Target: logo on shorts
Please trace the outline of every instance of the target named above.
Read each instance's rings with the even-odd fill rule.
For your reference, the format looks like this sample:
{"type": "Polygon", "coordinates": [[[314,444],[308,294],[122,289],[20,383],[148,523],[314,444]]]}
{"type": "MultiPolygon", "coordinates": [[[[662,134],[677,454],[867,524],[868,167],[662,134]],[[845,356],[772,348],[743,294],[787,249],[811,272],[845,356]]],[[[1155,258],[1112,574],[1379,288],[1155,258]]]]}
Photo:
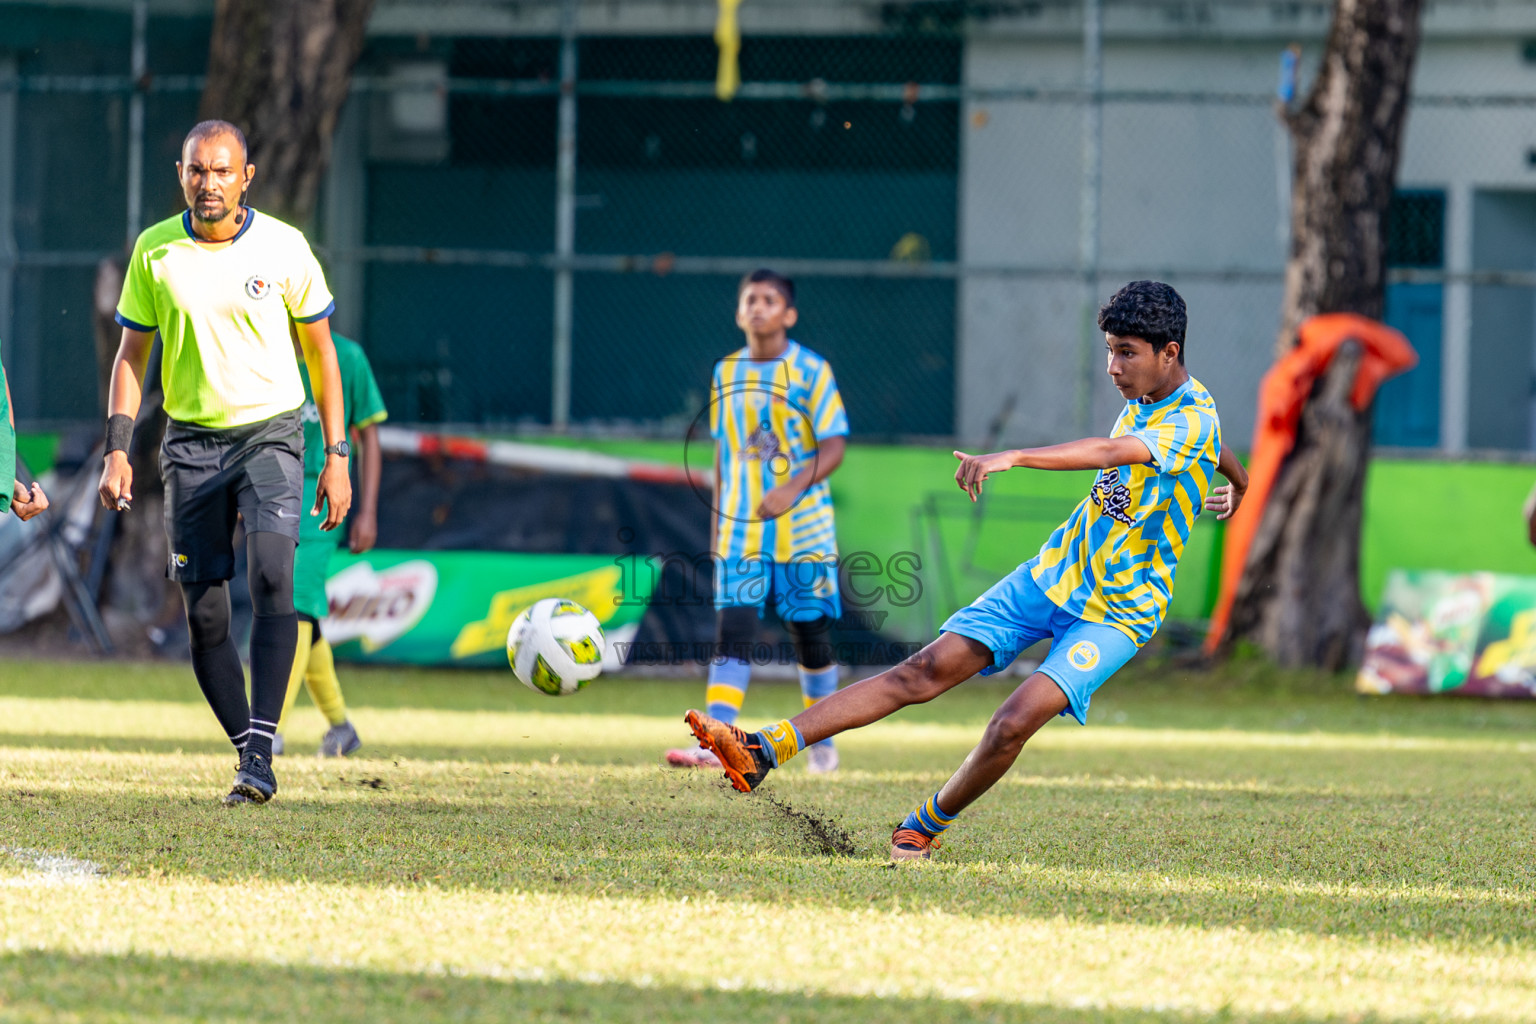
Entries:
{"type": "Polygon", "coordinates": [[[269,294],[271,287],[269,280],[263,275],[257,275],[250,277],[245,283],[245,293],[254,300],[261,300],[269,294]]]}
{"type": "Polygon", "coordinates": [[[1100,659],[1100,652],[1097,646],[1089,641],[1079,641],[1068,652],[1068,658],[1073,667],[1081,671],[1091,671],[1098,663],[1100,659]]]}
{"type": "Polygon", "coordinates": [[[188,559],[187,555],[174,553],[171,556],[174,563],[177,567],[182,568],[186,567],[188,563],[188,559]]]}

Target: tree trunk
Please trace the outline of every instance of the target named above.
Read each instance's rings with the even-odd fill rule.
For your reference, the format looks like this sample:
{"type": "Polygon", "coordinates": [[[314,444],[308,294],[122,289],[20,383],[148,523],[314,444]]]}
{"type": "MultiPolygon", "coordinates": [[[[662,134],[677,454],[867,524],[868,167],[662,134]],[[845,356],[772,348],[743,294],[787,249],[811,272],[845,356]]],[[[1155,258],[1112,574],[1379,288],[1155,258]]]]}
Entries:
{"type": "Polygon", "coordinates": [[[239,125],[246,134],[256,172],[251,191],[251,203],[303,229],[308,226],[331,154],[332,140],[375,0],[217,0],[206,84],[200,107],[200,119],[219,118],[239,125]]]}
{"type": "Polygon", "coordinates": [[[168,421],[163,408],[164,395],[160,385],[162,347],[157,338],[146,369],[144,392],[128,455],[133,472],[133,514],[125,515],[104,511],[116,532],[100,600],[105,618],[117,644],[124,644],[123,619],[132,624],[131,633],[142,636],[145,627],[160,627],[177,618],[181,608],[180,589],[165,576],[169,547],[164,524],[165,492],[159,464],[159,449],[168,421]]]}
{"type": "Polygon", "coordinates": [[[126,272],[125,259],[115,254],[98,261],[93,289],[93,331],[95,342],[99,408],[107,408],[113,366],[120,342],[122,330],[115,320],[115,314],[126,272]]]}
{"type": "MultiPolygon", "coordinates": [[[[1385,306],[1386,219],[1395,183],[1419,33],[1420,0],[1338,0],[1316,81],[1299,109],[1281,112],[1295,143],[1290,249],[1277,350],[1282,355],[1295,345],[1303,320],[1320,313],[1349,312],[1380,320],[1385,306]]],[[[1370,439],[1370,410],[1355,412],[1347,397],[1361,356],[1357,345],[1342,349],[1307,401],[1294,448],[1282,468],[1249,551],[1233,608],[1229,639],[1252,639],[1281,664],[1340,669],[1357,657],[1368,618],[1359,596],[1358,573],[1362,500],[1370,439]]]]}
{"type": "MultiPolygon", "coordinates": [[[[158,463],[158,449],[166,424],[160,380],[160,346],[156,342],[145,377],[144,390],[129,455],[134,477],[133,515],[96,510],[97,525],[113,534],[102,586],[95,596],[114,643],[123,654],[142,654],[146,627],[159,627],[181,610],[179,591],[165,576],[168,545],[163,523],[164,491],[158,463]]],[[[111,373],[122,331],[113,319],[126,270],[123,259],[115,255],[98,262],[93,298],[100,407],[106,408],[111,373]]],[[[94,465],[85,471],[94,478],[94,465]]]]}
{"type": "Polygon", "coordinates": [[[1368,617],[1359,596],[1358,577],[1362,504],[1371,425],[1370,411],[1356,411],[1349,398],[1361,355],[1360,345],[1350,342],[1343,345],[1303,409],[1296,444],[1275,485],[1250,548],[1245,571],[1236,593],[1229,635],[1254,640],[1282,666],[1320,666],[1334,671],[1357,659],[1368,617]]]}

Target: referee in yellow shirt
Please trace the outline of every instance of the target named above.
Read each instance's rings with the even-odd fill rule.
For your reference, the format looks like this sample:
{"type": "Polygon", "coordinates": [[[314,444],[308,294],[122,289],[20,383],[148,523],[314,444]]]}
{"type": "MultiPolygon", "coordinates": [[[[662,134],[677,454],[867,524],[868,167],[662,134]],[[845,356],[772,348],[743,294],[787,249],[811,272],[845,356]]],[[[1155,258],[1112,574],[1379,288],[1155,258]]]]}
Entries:
{"type": "Polygon", "coordinates": [[[187,134],[177,170],[189,210],[144,230],[134,248],[115,317],[124,330],[112,374],[100,496],[107,507],[124,511],[132,500],[132,472],[126,455],[141,399],[141,382],[155,332],[161,334],[164,405],[169,421],[160,454],[170,555],[166,575],[179,584],[185,601],[194,674],[220,723],[241,756],[227,804],[264,803],[276,794],[271,749],[298,637],[292,578],[301,514],[323,515],[327,531],[342,523],[351,501],[340,376],[327,320],[335,308],[321,269],[301,232],[242,203],[254,173],[242,132],[227,121],[203,121],[187,134]],[[288,333],[292,318],[316,396],[327,452],[313,509],[302,510],[303,434],[299,412],[306,396],[288,333]],[[233,534],[237,515],[244,520],[254,621],[250,645],[251,689],[249,702],[239,653],[230,635],[229,579],[234,575],[233,534]]]}

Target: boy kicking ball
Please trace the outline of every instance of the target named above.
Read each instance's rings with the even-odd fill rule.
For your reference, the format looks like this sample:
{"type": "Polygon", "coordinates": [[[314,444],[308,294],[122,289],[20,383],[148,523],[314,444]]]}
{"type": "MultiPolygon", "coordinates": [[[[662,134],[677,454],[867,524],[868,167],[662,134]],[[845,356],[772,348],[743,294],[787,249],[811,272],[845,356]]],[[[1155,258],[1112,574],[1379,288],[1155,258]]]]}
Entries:
{"type": "Polygon", "coordinates": [[[1054,716],[1070,714],[1084,724],[1092,694],[1155,634],[1167,609],[1179,557],[1201,507],[1226,520],[1236,510],[1247,487],[1247,474],[1234,454],[1222,446],[1218,416],[1211,395],[1184,369],[1186,306],[1176,291],[1162,282],[1140,281],[1125,285],[1098,313],[1098,325],[1105,333],[1108,375],[1128,403],[1108,438],[1088,438],[1057,445],[974,456],[957,451],[956,483],[975,501],[989,475],[1011,469],[1100,470],[1089,494],[1033,558],[946,621],[938,638],[899,666],[846,687],[791,718],[751,734],[691,709],[684,718],[702,746],[715,752],[735,789],[746,793],[808,745],[879,720],[908,705],[927,702],[976,675],[1002,671],[1022,650],[1047,637],[1053,641],[1048,659],[996,710],[980,742],[941,789],[911,812],[892,835],[892,860],[928,858],[954,819],[1009,771],[1026,741],[1054,716]],[[1212,489],[1213,475],[1218,472],[1230,482],[1212,489]]]}

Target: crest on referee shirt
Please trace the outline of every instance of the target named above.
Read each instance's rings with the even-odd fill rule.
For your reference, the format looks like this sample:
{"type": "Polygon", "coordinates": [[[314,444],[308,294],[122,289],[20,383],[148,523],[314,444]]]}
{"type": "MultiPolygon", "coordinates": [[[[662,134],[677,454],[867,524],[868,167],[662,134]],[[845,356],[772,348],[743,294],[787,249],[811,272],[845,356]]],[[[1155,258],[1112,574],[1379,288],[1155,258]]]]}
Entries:
{"type": "Polygon", "coordinates": [[[260,300],[266,297],[271,289],[271,283],[265,276],[260,274],[251,276],[245,283],[245,293],[254,300],[260,300]]]}

